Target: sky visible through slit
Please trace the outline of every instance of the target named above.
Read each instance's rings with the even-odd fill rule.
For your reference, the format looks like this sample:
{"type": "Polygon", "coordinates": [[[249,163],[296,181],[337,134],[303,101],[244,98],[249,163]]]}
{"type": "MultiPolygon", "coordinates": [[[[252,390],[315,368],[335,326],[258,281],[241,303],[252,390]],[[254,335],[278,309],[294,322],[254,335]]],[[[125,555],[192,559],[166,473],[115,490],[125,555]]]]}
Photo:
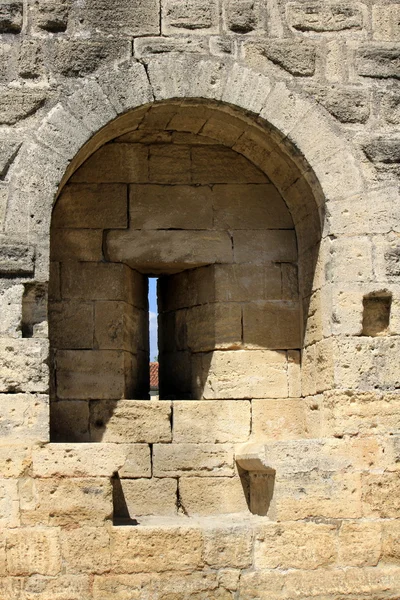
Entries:
{"type": "Polygon", "coordinates": [[[148,297],[149,305],[149,324],[150,346],[150,362],[158,361],[158,341],[157,337],[158,331],[158,318],[157,295],[157,278],[149,278],[149,293],[148,297]]]}

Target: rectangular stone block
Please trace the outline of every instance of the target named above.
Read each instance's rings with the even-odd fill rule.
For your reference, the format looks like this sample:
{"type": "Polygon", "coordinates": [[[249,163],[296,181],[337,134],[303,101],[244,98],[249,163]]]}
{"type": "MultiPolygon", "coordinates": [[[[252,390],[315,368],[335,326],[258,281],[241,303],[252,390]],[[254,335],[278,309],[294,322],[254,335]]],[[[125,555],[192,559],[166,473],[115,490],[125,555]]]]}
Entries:
{"type": "Polygon", "coordinates": [[[6,275],[31,275],[34,271],[34,263],[35,251],[33,246],[23,245],[22,244],[18,245],[3,244],[0,249],[0,274],[6,275]]]}
{"type": "Polygon", "coordinates": [[[33,476],[41,478],[62,477],[110,477],[117,471],[121,477],[151,477],[150,450],[148,444],[109,444],[105,443],[81,444],[71,444],[55,443],[33,450],[32,461],[33,476]]]}
{"type": "Polygon", "coordinates": [[[400,6],[394,2],[386,5],[382,4],[374,5],[372,8],[372,25],[373,39],[379,41],[392,41],[394,42],[399,41],[400,35],[400,6]]]}
{"type": "MultiPolygon", "coordinates": [[[[245,569],[250,567],[252,563],[253,539],[253,531],[245,525],[237,524],[228,528],[222,526],[215,526],[204,532],[204,556],[205,562],[209,567],[217,569],[226,569],[231,570],[231,574],[235,573],[234,569],[245,569]]],[[[233,590],[236,586],[227,585],[227,588],[233,590]]]]}
{"type": "Polygon", "coordinates": [[[0,341],[0,392],[12,393],[21,392],[33,392],[44,393],[48,392],[49,380],[48,355],[48,341],[44,339],[8,339],[2,338],[0,341]]]}
{"type": "Polygon", "coordinates": [[[225,18],[226,28],[233,32],[242,34],[249,33],[259,28],[263,24],[262,13],[262,4],[251,0],[231,0],[225,2],[225,18]]]}
{"type": "Polygon", "coordinates": [[[176,477],[188,475],[195,476],[233,476],[234,472],[234,459],[233,446],[226,444],[190,444],[186,443],[174,444],[158,444],[153,447],[153,472],[156,477],[176,477]]]}
{"type": "Polygon", "coordinates": [[[99,573],[109,572],[111,566],[110,537],[109,532],[103,527],[92,527],[87,526],[74,529],[61,530],[61,547],[63,559],[68,566],[68,570],[80,573],[85,572],[98,574],[99,573]]]}
{"type": "Polygon", "coordinates": [[[243,339],[245,347],[254,348],[283,349],[294,349],[302,347],[301,338],[300,308],[298,303],[280,302],[258,302],[248,303],[243,306],[243,339]]]}
{"type": "Polygon", "coordinates": [[[200,529],[187,527],[148,527],[139,528],[112,528],[111,533],[111,544],[112,566],[115,573],[149,573],[169,571],[191,571],[202,566],[202,535],[200,529]]]}
{"type": "Polygon", "coordinates": [[[387,79],[385,78],[398,78],[398,65],[400,53],[397,45],[364,45],[359,48],[356,59],[356,68],[359,75],[366,77],[387,79]]]}
{"type": "Polygon", "coordinates": [[[170,185],[130,185],[130,227],[134,229],[213,229],[213,211],[212,204],[214,193],[208,186],[170,185]]]}
{"type": "Polygon", "coordinates": [[[92,302],[63,301],[65,302],[52,302],[49,306],[49,334],[50,342],[53,348],[62,349],[90,349],[94,347],[94,306],[92,302]]]}
{"type": "MultiPolygon", "coordinates": [[[[129,515],[131,519],[147,515],[166,516],[172,516],[177,514],[177,479],[167,478],[157,479],[153,477],[152,479],[121,479],[122,496],[120,500],[123,508],[128,510],[129,515]]],[[[114,501],[114,516],[118,514],[120,508],[119,503],[114,501]]]]}
{"type": "Polygon", "coordinates": [[[400,480],[400,472],[395,472],[373,473],[363,473],[361,477],[362,503],[362,513],[364,517],[375,518],[399,518],[400,512],[400,498],[396,491],[398,488],[400,480]]]}
{"type": "Polygon", "coordinates": [[[80,600],[90,595],[91,583],[89,575],[85,574],[67,574],[56,577],[33,577],[28,579],[25,586],[25,593],[29,596],[33,597],[38,594],[38,585],[40,590],[40,594],[44,599],[48,598],[55,600],[64,595],[70,600],[80,600]]]}
{"type": "Polygon", "coordinates": [[[146,183],[148,180],[148,150],[147,146],[140,144],[125,144],[115,143],[103,146],[84,163],[75,173],[72,178],[72,183],[146,183]]]}
{"type": "Polygon", "coordinates": [[[212,0],[205,5],[199,0],[191,0],[183,3],[178,0],[162,0],[162,32],[167,34],[170,33],[182,33],[186,32],[199,33],[218,33],[219,29],[219,20],[218,3],[216,0],[212,0]]]}
{"type": "Polygon", "coordinates": [[[49,434],[49,403],[48,396],[44,395],[28,394],[0,394],[0,436],[4,442],[9,443],[21,442],[24,443],[44,442],[48,440],[49,434]]]}
{"type": "Polygon", "coordinates": [[[24,286],[20,284],[14,285],[12,284],[1,286],[0,293],[0,309],[2,317],[0,325],[0,337],[13,337],[17,338],[21,337],[22,306],[24,291],[24,286]]]}
{"type": "Polygon", "coordinates": [[[107,249],[109,260],[116,262],[124,262],[132,267],[151,274],[179,272],[184,269],[199,267],[205,264],[213,264],[217,262],[226,263],[232,262],[232,244],[228,232],[167,230],[140,231],[130,230],[125,232],[110,231],[107,236],[107,249]]]}
{"type": "Polygon", "coordinates": [[[275,187],[271,184],[238,184],[232,185],[217,185],[213,187],[214,228],[219,229],[246,229],[250,230],[259,229],[293,229],[293,221],[289,211],[283,199],[275,187]]]}
{"type": "Polygon", "coordinates": [[[289,26],[298,31],[303,32],[311,31],[320,33],[325,32],[333,32],[350,30],[359,30],[363,28],[364,24],[364,17],[361,4],[355,4],[348,2],[343,2],[340,4],[333,4],[309,2],[302,3],[298,2],[289,2],[286,7],[286,15],[289,26]]]}
{"type": "Polygon", "coordinates": [[[15,576],[29,576],[37,574],[44,575],[55,576],[61,572],[61,553],[59,537],[59,532],[54,529],[41,529],[22,528],[7,531],[7,564],[9,574],[15,576]]]}
{"type": "Polygon", "coordinates": [[[338,550],[338,564],[349,566],[365,567],[366,566],[376,566],[380,560],[381,554],[381,540],[382,524],[378,522],[365,522],[350,521],[343,522],[340,528],[338,539],[339,543],[338,550]]]}
{"type": "Polygon", "coordinates": [[[58,350],[57,355],[57,394],[59,399],[73,399],[77,400],[88,399],[118,399],[132,396],[138,376],[137,372],[136,357],[128,352],[107,350],[58,350]]]}
{"type": "Polygon", "coordinates": [[[149,180],[156,183],[181,184],[189,184],[191,181],[191,158],[190,147],[182,145],[176,146],[170,145],[152,145],[149,152],[149,180]]]}
{"type": "Polygon", "coordinates": [[[204,352],[216,349],[230,349],[239,348],[242,343],[242,308],[240,304],[232,303],[215,303],[190,308],[185,313],[185,322],[187,330],[187,346],[193,352],[204,352]]]}
{"type": "Polygon", "coordinates": [[[159,34],[159,4],[155,0],[151,0],[144,4],[136,0],[133,1],[125,0],[116,4],[111,4],[106,0],[90,0],[83,5],[78,4],[72,4],[70,15],[70,21],[72,26],[76,32],[84,31],[88,31],[96,34],[101,33],[107,36],[111,34],[127,37],[155,34],[159,34]]]}
{"type": "Polygon", "coordinates": [[[89,261],[100,262],[103,260],[102,244],[103,238],[103,231],[99,229],[53,229],[50,237],[51,247],[50,253],[52,261],[76,261],[91,262],[89,261]]]}
{"type": "Polygon", "coordinates": [[[87,442],[90,440],[89,427],[89,401],[65,400],[67,401],[52,401],[50,404],[51,426],[51,436],[53,441],[58,442],[87,442]]]}
{"type": "Polygon", "coordinates": [[[76,478],[55,478],[31,480],[23,489],[21,498],[21,524],[26,525],[33,525],[60,526],[64,527],[71,526],[81,526],[85,524],[92,526],[101,526],[112,517],[112,491],[110,478],[76,478]]]}
{"type": "Polygon", "coordinates": [[[277,569],[283,565],[289,569],[315,569],[332,565],[336,559],[337,530],[335,525],[322,523],[302,522],[300,523],[282,523],[278,525],[272,523],[268,523],[259,527],[256,532],[256,539],[254,549],[255,568],[259,570],[270,569],[277,569]]]}
{"type": "Polygon", "coordinates": [[[398,562],[400,555],[400,522],[397,520],[390,520],[383,523],[382,532],[382,557],[385,562],[398,562]]]}
{"type": "Polygon", "coordinates": [[[0,525],[3,530],[20,526],[19,501],[19,497],[18,480],[1,478],[0,481],[0,525]]]}
{"type": "Polygon", "coordinates": [[[243,156],[227,148],[205,146],[192,147],[192,183],[197,184],[240,183],[269,183],[265,174],[243,156]]]}
{"type": "Polygon", "coordinates": [[[111,443],[151,443],[170,442],[172,437],[171,430],[171,404],[167,401],[141,401],[127,400],[115,402],[95,402],[91,404],[91,412],[90,416],[92,441],[101,441],[111,443]]]}
{"type": "Polygon", "coordinates": [[[17,478],[23,475],[27,468],[29,468],[31,464],[31,447],[26,444],[25,445],[21,444],[12,443],[5,445],[0,445],[0,471],[4,478],[17,478]]]}
{"type": "Polygon", "coordinates": [[[191,516],[199,516],[235,513],[248,513],[249,509],[247,504],[245,492],[240,477],[211,477],[207,478],[201,477],[181,477],[179,481],[179,491],[181,504],[185,513],[191,516]]]}
{"type": "Polygon", "coordinates": [[[282,399],[260,399],[252,401],[252,438],[261,440],[259,441],[274,439],[295,439],[305,437],[307,432],[306,425],[304,400],[300,398],[282,399]]]}
{"type": "Polygon", "coordinates": [[[239,230],[233,232],[234,258],[235,262],[262,265],[269,262],[295,262],[297,259],[297,246],[295,232],[290,230],[274,231],[275,230],[261,231],[239,230]]]}
{"type": "Polygon", "coordinates": [[[55,205],[52,218],[52,226],[56,228],[112,229],[124,228],[128,226],[127,186],[122,184],[70,184],[63,188],[62,192],[55,205]]]}
{"type": "Polygon", "coordinates": [[[0,6],[0,33],[9,33],[13,34],[20,33],[23,23],[23,1],[3,1],[0,6]]]}
{"type": "Polygon", "coordinates": [[[174,401],[173,406],[173,443],[205,443],[218,444],[244,442],[249,439],[250,429],[250,403],[246,401],[174,401]]]}
{"type": "Polygon", "coordinates": [[[61,283],[62,295],[64,299],[94,300],[103,300],[124,301],[141,308],[146,306],[147,300],[147,283],[142,275],[130,269],[126,265],[101,263],[81,263],[77,264],[69,263],[63,266],[61,283]]]}
{"type": "Polygon", "coordinates": [[[122,349],[136,354],[139,350],[148,351],[148,317],[147,312],[136,308],[125,302],[107,301],[101,301],[94,304],[95,317],[94,318],[94,334],[96,345],[99,349],[122,349]]]}
{"type": "Polygon", "coordinates": [[[283,351],[261,350],[236,350],[234,351],[216,351],[212,353],[197,354],[193,357],[192,378],[192,386],[194,397],[207,399],[262,398],[268,397],[275,398],[283,398],[288,396],[287,354],[283,351]]]}

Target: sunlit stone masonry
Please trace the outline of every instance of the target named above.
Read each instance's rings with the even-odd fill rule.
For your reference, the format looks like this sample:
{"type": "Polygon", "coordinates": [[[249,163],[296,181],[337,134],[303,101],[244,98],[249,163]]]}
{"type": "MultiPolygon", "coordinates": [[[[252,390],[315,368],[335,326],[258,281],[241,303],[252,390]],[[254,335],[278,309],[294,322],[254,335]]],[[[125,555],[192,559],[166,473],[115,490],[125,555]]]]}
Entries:
{"type": "Polygon", "coordinates": [[[400,87],[400,4],[394,1],[244,0],[0,0],[0,600],[398,600],[400,596],[400,87]],[[148,283],[157,276],[159,391],[150,395],[148,283]]]}

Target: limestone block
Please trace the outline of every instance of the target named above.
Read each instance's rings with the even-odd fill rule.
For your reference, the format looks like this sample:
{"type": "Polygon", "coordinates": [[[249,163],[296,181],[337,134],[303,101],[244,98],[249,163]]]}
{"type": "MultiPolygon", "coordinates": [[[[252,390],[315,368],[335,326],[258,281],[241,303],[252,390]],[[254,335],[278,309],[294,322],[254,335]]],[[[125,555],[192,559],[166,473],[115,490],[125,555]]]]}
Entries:
{"type": "Polygon", "coordinates": [[[57,355],[57,395],[59,399],[74,399],[78,400],[91,399],[116,399],[130,397],[139,383],[138,380],[136,356],[124,351],[102,350],[95,351],[89,350],[58,350],[57,355]]]}
{"type": "Polygon", "coordinates": [[[241,34],[245,34],[255,30],[260,26],[261,8],[260,4],[251,0],[227,0],[225,3],[225,15],[226,27],[231,31],[241,34]]]}
{"type": "Polygon", "coordinates": [[[382,4],[372,6],[372,23],[373,39],[379,41],[391,41],[395,42],[400,40],[400,31],[399,27],[400,19],[400,8],[398,4],[394,3],[390,3],[386,5],[382,4]]]}
{"type": "Polygon", "coordinates": [[[400,555],[400,548],[399,544],[400,538],[399,534],[400,530],[399,520],[390,520],[382,523],[382,557],[384,562],[397,563],[399,559],[400,555]]]}
{"type": "Polygon", "coordinates": [[[205,264],[213,264],[217,262],[227,263],[232,262],[232,244],[228,232],[168,230],[139,231],[129,230],[124,232],[112,231],[107,234],[107,251],[109,259],[114,262],[123,262],[143,272],[148,272],[153,274],[178,272],[184,269],[199,267],[205,264]]]}
{"type": "Polygon", "coordinates": [[[181,505],[185,513],[191,516],[198,516],[247,512],[249,511],[244,490],[241,481],[240,477],[182,477],[179,481],[179,492],[181,505]]]}
{"type": "Polygon", "coordinates": [[[0,481],[0,525],[3,529],[19,527],[20,525],[18,480],[2,478],[0,481]]]}
{"type": "Polygon", "coordinates": [[[208,33],[218,33],[219,27],[219,21],[218,4],[216,0],[213,0],[205,5],[199,0],[188,0],[184,2],[177,0],[162,0],[162,13],[163,17],[162,24],[162,32],[167,34],[187,31],[203,33],[204,29],[208,33]]]}
{"type": "Polygon", "coordinates": [[[159,54],[171,52],[188,53],[199,53],[206,54],[208,50],[207,40],[201,38],[195,39],[191,36],[181,36],[183,37],[173,36],[163,37],[154,37],[136,38],[134,41],[134,56],[139,58],[154,54],[159,54]]]}
{"type": "Polygon", "coordinates": [[[259,69],[265,71],[270,68],[269,63],[271,62],[281,67],[291,74],[297,76],[314,76],[316,55],[315,45],[305,40],[294,40],[290,38],[285,39],[264,41],[260,43],[248,42],[245,45],[246,62],[252,66],[252,63],[256,62],[259,69]]]}
{"type": "Polygon", "coordinates": [[[400,124],[400,98],[399,93],[393,92],[391,93],[384,93],[382,100],[382,111],[384,118],[387,123],[394,124],[400,124]]]}
{"type": "Polygon", "coordinates": [[[7,531],[7,561],[8,571],[10,575],[19,576],[28,576],[36,574],[55,576],[61,571],[61,556],[59,534],[57,530],[53,529],[40,529],[22,528],[7,531]]]}
{"type": "Polygon", "coordinates": [[[69,11],[70,6],[68,0],[40,0],[42,1],[35,0],[31,2],[30,11],[30,17],[35,26],[43,30],[56,33],[65,31],[67,27],[69,11]]]}
{"type": "Polygon", "coordinates": [[[149,527],[113,528],[111,532],[111,545],[112,565],[114,573],[148,573],[172,571],[192,571],[202,566],[202,535],[199,529],[187,527],[149,527]]]}
{"type": "Polygon", "coordinates": [[[214,186],[213,193],[214,227],[218,229],[246,229],[250,230],[257,229],[293,229],[293,221],[289,211],[281,195],[272,184],[250,184],[231,184],[214,186]]]}
{"type": "Polygon", "coordinates": [[[33,450],[32,465],[32,472],[34,477],[46,478],[57,477],[111,477],[116,471],[122,476],[146,477],[151,475],[150,452],[149,446],[145,444],[71,444],[55,443],[33,450]]]}
{"type": "MultiPolygon", "coordinates": [[[[208,186],[201,186],[195,187],[182,185],[166,186],[148,184],[150,185],[130,185],[130,207],[129,211],[130,221],[130,226],[135,229],[211,229],[213,224],[213,211],[212,204],[214,193],[208,186]]],[[[166,169],[167,173],[172,171],[166,169]]]]}
{"type": "Polygon", "coordinates": [[[339,531],[338,564],[361,567],[378,565],[381,555],[381,533],[382,525],[378,522],[365,522],[350,521],[342,523],[339,531]]]}
{"type": "Polygon", "coordinates": [[[205,124],[200,133],[201,139],[205,136],[207,136],[212,139],[229,147],[233,146],[236,141],[243,135],[244,125],[239,119],[227,113],[215,111],[205,124]]]}
{"type": "Polygon", "coordinates": [[[270,397],[283,398],[288,396],[287,359],[286,353],[281,351],[259,350],[238,350],[234,351],[216,351],[212,353],[198,354],[194,356],[192,374],[193,380],[192,387],[195,397],[207,399],[260,398],[270,397]]]}
{"type": "Polygon", "coordinates": [[[53,348],[62,349],[86,349],[94,347],[94,307],[92,302],[63,301],[65,302],[52,302],[49,307],[49,334],[50,342],[53,348]]]}
{"type": "Polygon", "coordinates": [[[300,308],[298,303],[280,302],[259,302],[246,303],[243,307],[243,337],[244,345],[249,348],[292,349],[301,347],[300,330],[300,308]]]}
{"type": "Polygon", "coordinates": [[[10,33],[15,34],[20,32],[22,28],[23,20],[23,2],[19,1],[2,1],[0,8],[0,33],[10,33]]]}
{"type": "Polygon", "coordinates": [[[198,184],[239,183],[268,183],[268,180],[262,172],[243,156],[227,148],[215,147],[203,147],[199,146],[192,148],[192,183],[198,184]]]}
{"type": "Polygon", "coordinates": [[[102,246],[103,230],[73,229],[53,229],[50,237],[51,247],[51,260],[61,262],[74,260],[87,262],[92,261],[99,262],[103,260],[102,246]]]}
{"type": "Polygon", "coordinates": [[[368,90],[362,90],[355,88],[336,86],[328,86],[330,87],[310,85],[305,89],[336,118],[343,123],[366,123],[370,115],[371,96],[368,90]]]}
{"type": "Polygon", "coordinates": [[[270,509],[270,514],[275,516],[277,521],[298,520],[313,517],[336,518],[359,518],[361,514],[361,490],[359,473],[310,471],[289,475],[276,475],[274,493],[270,509]]]}
{"type": "Polygon", "coordinates": [[[76,573],[88,572],[91,573],[104,573],[110,570],[111,557],[110,548],[110,537],[108,531],[103,527],[90,527],[86,526],[73,529],[65,530],[61,530],[61,550],[64,562],[67,566],[67,570],[76,573]]]}
{"type": "MultiPolygon", "coordinates": [[[[122,479],[121,484],[124,507],[126,506],[131,519],[146,515],[171,516],[177,514],[177,480],[170,478],[155,479],[154,477],[150,479],[122,479]]],[[[118,512],[119,506],[114,501],[114,514],[118,512]]]]}
{"type": "Polygon", "coordinates": [[[365,77],[380,78],[398,78],[398,72],[399,50],[396,45],[365,44],[358,49],[356,65],[358,74],[365,77]]]}
{"type": "Polygon", "coordinates": [[[110,478],[50,478],[48,479],[37,479],[33,481],[33,485],[30,491],[24,494],[21,506],[21,524],[26,525],[69,526],[80,526],[87,524],[94,527],[101,526],[112,517],[112,492],[110,478]]]}
{"type": "Polygon", "coordinates": [[[154,34],[159,34],[159,24],[160,20],[158,3],[154,0],[144,3],[136,1],[133,3],[126,0],[111,4],[105,0],[90,0],[83,5],[73,3],[71,9],[70,20],[75,32],[82,34],[96,34],[100,33],[109,36],[110,34],[127,37],[154,34]]]}
{"type": "Polygon", "coordinates": [[[0,391],[9,393],[24,392],[33,392],[46,393],[48,390],[49,370],[47,365],[48,359],[48,341],[43,339],[0,339],[0,391]]]}
{"type": "Polygon", "coordinates": [[[304,437],[306,434],[305,409],[303,400],[299,398],[294,398],[288,399],[261,399],[252,401],[252,439],[263,441],[274,439],[295,439],[304,437]]]}
{"type": "Polygon", "coordinates": [[[286,5],[286,15],[289,26],[298,31],[303,32],[333,32],[351,30],[362,30],[364,23],[362,5],[358,4],[355,5],[350,2],[343,2],[340,4],[321,4],[313,2],[299,3],[301,2],[291,2],[286,5]]]}
{"type": "Polygon", "coordinates": [[[336,557],[336,544],[337,530],[335,525],[322,523],[303,522],[299,523],[284,523],[277,525],[270,522],[257,528],[254,550],[254,565],[256,569],[275,569],[279,568],[292,569],[317,569],[334,564],[336,557]]]}
{"type": "Polygon", "coordinates": [[[139,144],[108,144],[103,146],[84,163],[73,176],[72,181],[78,183],[146,183],[148,180],[148,150],[146,146],[139,144]]]}
{"type": "Polygon", "coordinates": [[[398,518],[400,513],[400,499],[396,491],[398,487],[400,479],[400,472],[386,472],[382,473],[363,473],[361,483],[363,517],[398,518]]]}
{"type": "Polygon", "coordinates": [[[120,184],[70,184],[64,187],[53,211],[52,226],[58,228],[112,229],[124,228],[128,227],[127,216],[127,190],[126,185],[120,184]]]}
{"type": "Polygon", "coordinates": [[[246,401],[174,401],[173,406],[173,443],[202,443],[219,444],[243,442],[248,439],[250,432],[250,403],[246,401]]]}
{"type": "Polygon", "coordinates": [[[29,446],[20,444],[7,444],[6,446],[0,445],[0,471],[4,478],[16,478],[21,476],[31,465],[31,450],[29,446]]]}
{"type": "Polygon", "coordinates": [[[74,575],[69,574],[56,577],[33,576],[25,580],[24,592],[28,598],[32,598],[36,597],[45,599],[49,598],[55,600],[66,596],[70,600],[79,600],[89,596],[91,587],[91,581],[89,575],[74,575]]]}
{"type": "Polygon", "coordinates": [[[347,435],[370,435],[372,431],[375,435],[383,434],[392,434],[399,430],[400,422],[400,395],[396,392],[352,392],[342,393],[338,391],[325,393],[324,406],[324,424],[326,435],[342,436],[347,435]]]}
{"type": "Polygon", "coordinates": [[[147,300],[147,287],[144,277],[138,273],[121,264],[90,263],[67,263],[62,270],[61,290],[63,299],[96,300],[125,301],[139,308],[145,307],[147,300]]]}
{"type": "Polygon", "coordinates": [[[48,89],[32,88],[3,88],[0,92],[0,120],[5,124],[13,124],[36,112],[45,102],[48,95],[48,89]]]}
{"type": "Polygon", "coordinates": [[[234,472],[234,465],[233,446],[228,444],[202,444],[175,443],[171,444],[158,444],[153,446],[153,472],[156,477],[176,477],[188,475],[194,476],[233,476],[234,472]]]}
{"type": "Polygon", "coordinates": [[[233,525],[230,527],[214,527],[204,532],[204,560],[207,565],[212,568],[221,569],[225,567],[243,569],[249,568],[252,564],[253,537],[253,533],[250,528],[237,525],[233,525]]]}
{"type": "Polygon", "coordinates": [[[91,404],[91,433],[92,441],[101,441],[111,443],[155,443],[171,441],[171,403],[166,401],[138,401],[129,400],[114,402],[96,402],[91,404]]]}
{"type": "Polygon", "coordinates": [[[149,180],[155,183],[166,183],[171,184],[175,183],[182,184],[188,184],[191,180],[191,155],[189,146],[153,145],[149,151],[149,180]]]}
{"type": "Polygon", "coordinates": [[[0,249],[0,273],[3,275],[32,275],[34,271],[34,264],[35,252],[33,247],[20,244],[18,245],[3,245],[0,249]]]}
{"type": "Polygon", "coordinates": [[[231,349],[240,348],[242,341],[242,309],[240,304],[234,303],[216,303],[191,308],[186,313],[187,341],[188,348],[193,352],[203,352],[218,349],[231,349]]]}
{"type": "Polygon", "coordinates": [[[67,77],[79,77],[96,71],[105,59],[110,61],[127,58],[130,54],[130,45],[129,41],[122,38],[119,39],[101,38],[97,36],[90,39],[72,39],[56,37],[50,39],[47,47],[48,59],[53,71],[67,77]]]}
{"type": "Polygon", "coordinates": [[[62,442],[88,442],[90,438],[89,433],[89,401],[82,401],[69,400],[65,401],[54,401],[50,403],[51,427],[51,433],[53,441],[62,442]]]}
{"type": "Polygon", "coordinates": [[[125,302],[101,301],[94,304],[94,328],[95,344],[100,349],[122,349],[136,353],[139,349],[144,350],[148,350],[148,320],[147,313],[141,310],[135,308],[125,302]]]}
{"type": "Polygon", "coordinates": [[[168,125],[168,129],[175,130],[181,132],[190,132],[196,135],[202,129],[208,118],[212,115],[213,111],[206,106],[198,105],[194,104],[193,106],[181,106],[172,117],[168,125]]]}
{"type": "Polygon", "coordinates": [[[5,286],[0,289],[0,308],[2,317],[0,327],[0,337],[21,337],[22,305],[22,299],[24,292],[24,286],[19,284],[15,285],[10,284],[5,286]]]}
{"type": "Polygon", "coordinates": [[[234,256],[235,262],[261,265],[267,262],[294,262],[297,258],[297,249],[295,232],[290,230],[286,230],[276,231],[272,230],[262,231],[238,230],[233,233],[234,256]]]}

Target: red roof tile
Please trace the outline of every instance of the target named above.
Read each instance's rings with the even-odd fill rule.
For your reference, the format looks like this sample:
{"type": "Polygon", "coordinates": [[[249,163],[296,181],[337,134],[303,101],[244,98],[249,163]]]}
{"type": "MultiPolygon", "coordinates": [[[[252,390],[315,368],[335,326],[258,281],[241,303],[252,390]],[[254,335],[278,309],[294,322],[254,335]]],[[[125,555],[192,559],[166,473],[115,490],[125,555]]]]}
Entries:
{"type": "Polygon", "coordinates": [[[157,362],[150,362],[150,387],[151,389],[155,389],[157,390],[159,386],[159,363],[157,362]]]}

